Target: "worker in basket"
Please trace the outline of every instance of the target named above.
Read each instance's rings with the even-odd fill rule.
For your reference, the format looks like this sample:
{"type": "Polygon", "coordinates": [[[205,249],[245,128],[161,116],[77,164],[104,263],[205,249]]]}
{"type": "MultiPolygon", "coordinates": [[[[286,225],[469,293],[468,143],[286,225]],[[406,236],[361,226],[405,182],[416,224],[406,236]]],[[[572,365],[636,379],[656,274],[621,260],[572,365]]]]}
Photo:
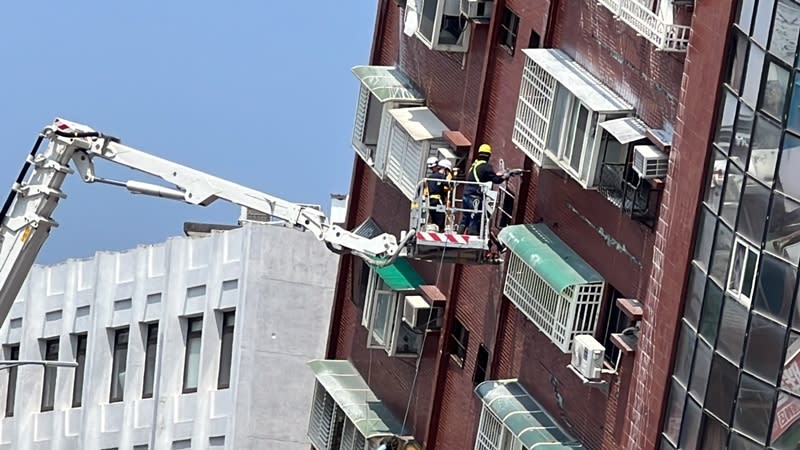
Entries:
{"type": "Polygon", "coordinates": [[[465,233],[469,235],[478,235],[480,232],[482,216],[480,202],[482,197],[481,186],[477,183],[482,183],[491,182],[495,184],[501,184],[511,176],[507,173],[496,172],[489,161],[493,150],[489,144],[482,144],[479,148],[477,156],[470,167],[466,174],[466,181],[469,182],[464,189],[462,199],[462,208],[466,210],[463,213],[461,222],[458,229],[458,233],[465,233]]]}
{"type": "Polygon", "coordinates": [[[452,163],[446,159],[442,159],[436,163],[437,171],[429,176],[427,181],[428,203],[430,223],[436,225],[436,231],[441,232],[445,231],[445,209],[446,201],[450,188],[449,184],[452,167],[452,163]]]}

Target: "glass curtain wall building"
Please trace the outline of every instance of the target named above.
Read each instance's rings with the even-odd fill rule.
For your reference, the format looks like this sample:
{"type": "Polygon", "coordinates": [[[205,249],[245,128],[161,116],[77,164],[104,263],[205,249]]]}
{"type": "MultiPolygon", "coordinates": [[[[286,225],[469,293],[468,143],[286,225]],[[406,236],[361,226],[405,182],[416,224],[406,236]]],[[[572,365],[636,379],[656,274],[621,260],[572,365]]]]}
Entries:
{"type": "Polygon", "coordinates": [[[729,52],[716,113],[717,122],[696,230],[695,251],[689,277],[662,434],[661,449],[800,449],[800,304],[797,285],[800,256],[800,76],[797,47],[800,30],[800,4],[792,0],[739,0],[729,35],[729,52]]]}

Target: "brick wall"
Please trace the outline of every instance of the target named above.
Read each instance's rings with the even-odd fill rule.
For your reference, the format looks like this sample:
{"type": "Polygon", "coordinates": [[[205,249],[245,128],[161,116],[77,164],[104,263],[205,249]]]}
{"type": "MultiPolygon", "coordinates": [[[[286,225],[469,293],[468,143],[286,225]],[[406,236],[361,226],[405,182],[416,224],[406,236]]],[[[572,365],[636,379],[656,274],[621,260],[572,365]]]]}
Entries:
{"type": "Polygon", "coordinates": [[[713,126],[715,97],[720,81],[720,74],[725,48],[725,34],[719,31],[729,29],[733,0],[715,0],[696,3],[689,49],[686,58],[686,66],[681,85],[680,103],[667,180],[657,230],[649,287],[646,298],[638,352],[635,363],[631,405],[628,409],[625,448],[629,450],[648,450],[657,448],[659,435],[672,359],[672,352],[663,350],[673,348],[682,306],[682,297],[692,244],[694,227],[707,151],[713,126]]]}

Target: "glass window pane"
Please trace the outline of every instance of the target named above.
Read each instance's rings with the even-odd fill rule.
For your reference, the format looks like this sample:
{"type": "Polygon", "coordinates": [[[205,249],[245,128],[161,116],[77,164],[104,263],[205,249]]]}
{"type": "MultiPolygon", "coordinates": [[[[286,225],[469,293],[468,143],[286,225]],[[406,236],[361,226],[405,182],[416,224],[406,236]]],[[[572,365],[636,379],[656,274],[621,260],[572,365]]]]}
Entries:
{"type": "Polygon", "coordinates": [[[659,449],[660,450],[675,450],[676,448],[674,445],[669,442],[666,438],[662,437],[661,442],[659,449]]]}
{"type": "Polygon", "coordinates": [[[711,344],[715,343],[718,329],[723,292],[715,283],[707,283],[704,299],[701,320],[699,327],[699,333],[711,344]]]}
{"type": "Polygon", "coordinates": [[[752,146],[748,163],[748,173],[760,181],[768,185],[772,184],[774,177],[781,134],[780,128],[763,115],[758,115],[756,119],[753,135],[752,146]]]}
{"type": "Polygon", "coordinates": [[[789,71],[770,60],[767,65],[767,70],[765,83],[761,90],[761,108],[768,113],[782,122],[785,101],[788,88],[789,75],[789,71]]]}
{"type": "Polygon", "coordinates": [[[721,217],[731,226],[735,224],[740,201],[740,197],[744,176],[742,171],[735,165],[729,162],[721,208],[721,217]]]}
{"type": "Polygon", "coordinates": [[[684,318],[696,331],[698,326],[702,304],[702,300],[705,289],[706,278],[702,271],[692,264],[690,276],[687,291],[687,298],[685,303],[684,318]]]}
{"type": "Polygon", "coordinates": [[[797,71],[794,71],[794,82],[788,110],[788,114],[787,127],[795,131],[800,132],[800,78],[797,71]]]}
{"type": "Polygon", "coordinates": [[[727,442],[728,428],[717,419],[706,414],[704,420],[702,443],[701,450],[719,450],[727,448],[727,442]]]}
{"type": "Polygon", "coordinates": [[[148,398],[152,397],[154,384],[157,349],[158,329],[158,323],[148,325],[146,346],[145,347],[145,360],[142,397],[144,398],[148,398]]]}
{"type": "Polygon", "coordinates": [[[744,66],[748,44],[749,43],[748,38],[739,31],[734,29],[732,38],[730,51],[731,55],[731,61],[726,78],[726,81],[735,92],[739,92],[741,85],[744,66]]]}
{"type": "Polygon", "coordinates": [[[698,402],[703,402],[708,384],[708,377],[712,353],[711,347],[702,340],[698,339],[697,345],[690,383],[690,392],[698,402]]]}
{"type": "Polygon", "coordinates": [[[746,66],[746,72],[742,94],[742,98],[749,106],[754,107],[756,106],[757,97],[761,82],[764,59],[764,51],[755,45],[750,45],[750,49],[748,57],[748,62],[746,66]]]}
{"type": "Polygon", "coordinates": [[[235,312],[225,312],[223,316],[219,370],[218,377],[218,389],[228,388],[230,384],[232,357],[233,348],[235,312]]]}
{"type": "Polygon", "coordinates": [[[731,161],[736,164],[739,168],[744,169],[748,158],[750,143],[752,140],[753,127],[755,115],[754,110],[745,104],[740,102],[735,125],[735,132],[731,150],[731,161]]]}
{"type": "Polygon", "coordinates": [[[119,329],[115,331],[114,348],[112,362],[111,384],[110,401],[115,402],[122,401],[124,396],[125,379],[126,373],[129,331],[126,327],[125,329],[119,329]]]}
{"type": "Polygon", "coordinates": [[[774,396],[774,388],[744,373],[740,383],[734,419],[734,427],[750,437],[762,443],[766,443],[774,396]]]}
{"type": "Polygon", "coordinates": [[[673,382],[671,389],[667,406],[667,414],[664,427],[664,434],[672,443],[677,443],[678,440],[686,395],[686,391],[679,383],[673,382]]]}
{"type": "Polygon", "coordinates": [[[688,385],[688,379],[695,348],[696,336],[689,326],[683,323],[676,352],[674,374],[675,378],[681,382],[684,386],[688,385]]]}
{"type": "Polygon", "coordinates": [[[730,229],[724,223],[720,222],[717,227],[717,229],[712,257],[710,276],[719,283],[723,284],[728,273],[733,235],[730,229]]]}
{"type": "Polygon", "coordinates": [[[184,381],[184,390],[196,389],[198,385],[201,342],[201,337],[193,337],[188,340],[186,351],[186,361],[184,381]]]}
{"type": "Polygon", "coordinates": [[[760,377],[773,384],[777,383],[778,372],[782,366],[781,361],[782,356],[781,351],[765,351],[765,349],[783,349],[786,329],[776,323],[757,314],[752,314],[749,329],[745,352],[744,367],[747,371],[760,377]]]}
{"type": "Polygon", "coordinates": [[[751,27],[754,8],[755,0],[742,0],[737,2],[737,10],[735,23],[738,24],[741,29],[744,30],[745,34],[750,34],[751,27]]]}
{"type": "Polygon", "coordinates": [[[784,135],[783,149],[781,153],[779,166],[776,178],[776,189],[799,201],[800,199],[800,160],[800,138],[794,136],[788,133],[784,135]]]}
{"type": "Polygon", "coordinates": [[[393,294],[390,292],[377,292],[375,298],[375,304],[373,316],[373,323],[371,328],[373,340],[381,345],[387,344],[388,332],[388,325],[390,322],[390,314],[393,312],[389,310],[392,303],[393,294]]]}
{"type": "Polygon", "coordinates": [[[720,121],[717,126],[714,142],[721,149],[726,153],[730,146],[734,127],[734,123],[736,116],[736,109],[738,102],[736,96],[727,89],[723,89],[723,96],[721,102],[722,110],[720,114],[720,121]]]}
{"type": "Polygon", "coordinates": [[[732,433],[729,447],[729,450],[763,450],[763,445],[758,444],[736,433],[732,433]]]}
{"type": "Polygon", "coordinates": [[[766,48],[766,46],[772,20],[773,1],[758,1],[752,35],[754,40],[766,48]]]}
{"type": "Polygon", "coordinates": [[[72,407],[80,407],[82,403],[82,396],[85,368],[87,344],[87,334],[75,336],[75,361],[78,365],[74,370],[73,388],[72,407]]]}
{"type": "Polygon", "coordinates": [[[735,398],[739,372],[737,367],[726,359],[719,355],[715,355],[712,363],[710,379],[706,401],[704,407],[722,419],[726,421],[730,420],[733,404],[735,398]]]}
{"type": "Polygon", "coordinates": [[[800,396],[800,334],[791,331],[788,347],[786,351],[786,355],[781,380],[780,387],[795,395],[800,396]]]}
{"type": "Polygon", "coordinates": [[[769,50],[773,54],[788,64],[793,66],[795,52],[797,48],[798,38],[800,31],[800,6],[793,0],[779,0],[777,4],[769,50]]]}
{"type": "Polygon", "coordinates": [[[751,242],[756,243],[762,242],[766,218],[769,204],[770,194],[770,190],[761,184],[749,177],[747,179],[741,201],[741,211],[738,218],[737,231],[745,237],[751,242]]]}
{"type": "Polygon", "coordinates": [[[765,250],[787,260],[793,264],[797,265],[800,255],[800,204],[782,194],[776,192],[773,195],[766,241],[765,246],[765,250]]]}
{"type": "Polygon", "coordinates": [[[684,409],[684,417],[682,423],[682,427],[680,441],[680,447],[684,449],[695,449],[697,445],[701,418],[702,418],[701,409],[697,403],[690,397],[687,397],[684,409]]]}
{"type": "Polygon", "coordinates": [[[755,294],[754,309],[784,325],[788,324],[794,293],[796,278],[796,268],[775,257],[766,254],[762,256],[755,294]]]}
{"type": "Polygon", "coordinates": [[[772,443],[770,448],[777,450],[796,450],[800,439],[800,407],[800,400],[799,398],[780,392],[775,410],[770,440],[772,443]]]}
{"type": "Polygon", "coordinates": [[[712,162],[710,161],[706,178],[706,184],[704,196],[704,200],[707,205],[714,214],[718,214],[720,201],[722,195],[722,191],[727,163],[726,156],[714,146],[712,162]]]}
{"type": "Polygon", "coordinates": [[[707,268],[710,260],[712,246],[716,222],[716,217],[705,208],[701,208],[699,222],[698,226],[699,230],[697,237],[697,242],[695,246],[695,259],[702,268],[707,268]]]}
{"type": "Polygon", "coordinates": [[[717,345],[717,351],[724,356],[735,363],[738,364],[742,357],[745,334],[747,328],[748,310],[742,303],[726,295],[724,304],[717,345]]]}

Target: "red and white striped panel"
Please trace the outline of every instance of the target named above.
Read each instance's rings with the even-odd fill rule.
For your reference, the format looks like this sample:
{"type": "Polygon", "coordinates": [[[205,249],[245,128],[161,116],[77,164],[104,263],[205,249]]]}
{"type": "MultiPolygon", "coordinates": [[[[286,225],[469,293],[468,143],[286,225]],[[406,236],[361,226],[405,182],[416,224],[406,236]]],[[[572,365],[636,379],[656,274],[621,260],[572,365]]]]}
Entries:
{"type": "Polygon", "coordinates": [[[424,232],[419,231],[416,234],[417,241],[447,242],[458,244],[469,244],[472,236],[453,233],[424,232]]]}

